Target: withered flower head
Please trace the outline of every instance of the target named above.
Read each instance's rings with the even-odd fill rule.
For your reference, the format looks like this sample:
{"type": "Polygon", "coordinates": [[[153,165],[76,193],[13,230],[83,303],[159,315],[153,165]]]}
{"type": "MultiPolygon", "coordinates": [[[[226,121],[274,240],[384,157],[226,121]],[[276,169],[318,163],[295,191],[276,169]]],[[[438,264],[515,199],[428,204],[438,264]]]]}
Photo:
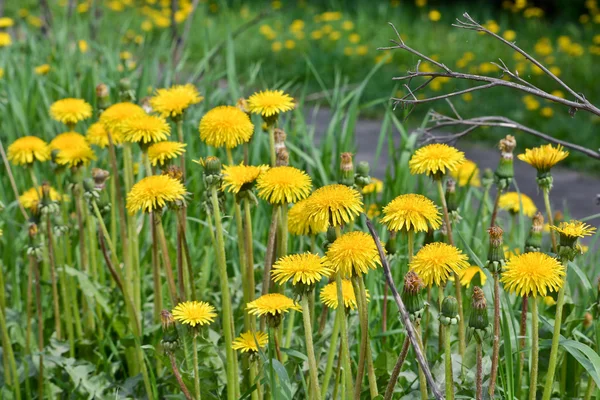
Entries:
{"type": "Polygon", "coordinates": [[[485,296],[483,291],[480,287],[476,286],[475,286],[473,290],[472,303],[472,307],[475,309],[485,309],[487,305],[486,302],[485,296]]]}
{"type": "Polygon", "coordinates": [[[544,217],[542,213],[538,211],[532,220],[532,231],[538,233],[542,231],[544,227],[544,217]]]}
{"type": "Polygon", "coordinates": [[[278,149],[276,157],[276,166],[288,166],[289,164],[289,153],[285,147],[286,146],[283,147],[278,149]]]}
{"type": "Polygon", "coordinates": [[[160,316],[162,326],[163,330],[165,330],[169,328],[175,324],[175,321],[170,311],[166,310],[162,310],[160,316]]]}
{"type": "Polygon", "coordinates": [[[499,144],[499,148],[504,158],[512,158],[513,154],[512,154],[516,146],[516,141],[515,137],[511,135],[507,135],[505,138],[500,140],[499,144]]]}
{"type": "Polygon", "coordinates": [[[404,280],[404,291],[413,295],[418,293],[424,288],[424,284],[421,278],[413,271],[411,270],[406,273],[404,280]]]}
{"type": "Polygon", "coordinates": [[[249,113],[248,104],[247,100],[244,98],[240,98],[236,103],[236,107],[242,111],[246,113],[249,113]]]}
{"type": "Polygon", "coordinates": [[[100,190],[104,189],[105,185],[106,182],[109,177],[110,173],[106,170],[105,170],[98,168],[93,168],[91,172],[92,174],[92,178],[93,178],[96,189],[100,189],[100,190]]]}
{"type": "Polygon", "coordinates": [[[343,172],[352,171],[354,167],[353,166],[353,154],[349,152],[344,152],[340,154],[341,162],[340,167],[343,172]]]}
{"type": "Polygon", "coordinates": [[[168,175],[170,177],[176,180],[183,182],[183,174],[181,168],[177,166],[173,165],[171,165],[164,171],[163,172],[164,175],[168,175]]]}
{"type": "Polygon", "coordinates": [[[490,238],[490,244],[496,246],[500,245],[502,244],[503,232],[502,228],[498,226],[493,226],[488,229],[488,233],[490,238]]]}
{"type": "Polygon", "coordinates": [[[99,98],[104,98],[109,96],[109,89],[107,85],[102,83],[101,83],[96,86],[96,96],[99,98]]]}

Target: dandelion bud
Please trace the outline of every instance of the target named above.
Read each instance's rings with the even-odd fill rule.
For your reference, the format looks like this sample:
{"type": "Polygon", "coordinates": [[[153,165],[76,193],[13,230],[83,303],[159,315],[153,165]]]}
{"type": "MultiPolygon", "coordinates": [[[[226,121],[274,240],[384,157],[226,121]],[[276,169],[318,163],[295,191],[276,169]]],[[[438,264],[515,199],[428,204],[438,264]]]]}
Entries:
{"type": "Polygon", "coordinates": [[[452,213],[457,211],[458,209],[456,190],[456,182],[452,179],[448,179],[446,186],[446,194],[445,194],[447,205],[448,211],[452,213]]]}
{"type": "Polygon", "coordinates": [[[280,148],[277,152],[276,157],[276,166],[288,166],[289,164],[289,153],[285,147],[285,144],[284,147],[280,148]]]}
{"type": "Polygon", "coordinates": [[[356,186],[362,190],[363,188],[371,183],[370,170],[369,163],[365,161],[361,161],[357,166],[356,173],[354,178],[354,182],[356,186]]]}
{"type": "Polygon", "coordinates": [[[495,181],[500,191],[509,187],[512,182],[512,178],[514,177],[513,156],[513,151],[516,146],[516,141],[514,137],[508,134],[504,139],[500,140],[499,144],[499,148],[501,152],[501,155],[498,166],[495,172],[495,181]]]}
{"type": "Polygon", "coordinates": [[[131,86],[131,81],[130,83],[129,79],[124,78],[119,81],[119,96],[122,102],[134,102],[135,100],[135,93],[131,86]]]}
{"type": "Polygon", "coordinates": [[[59,209],[57,202],[52,199],[50,193],[51,188],[48,182],[44,182],[42,185],[42,197],[38,205],[39,211],[40,209],[41,214],[45,215],[57,213],[59,209]]]}
{"type": "Polygon", "coordinates": [[[590,312],[586,312],[584,315],[584,318],[582,324],[585,329],[587,329],[592,325],[593,321],[593,316],[590,312]]]}
{"type": "Polygon", "coordinates": [[[503,230],[497,226],[493,226],[488,229],[489,238],[489,245],[488,258],[486,266],[492,273],[500,273],[505,263],[505,256],[503,246],[503,230]]]}
{"type": "Polygon", "coordinates": [[[163,333],[161,343],[165,351],[171,352],[175,350],[178,346],[179,342],[178,334],[173,316],[168,310],[162,310],[160,316],[163,333]]]}
{"type": "Polygon", "coordinates": [[[101,83],[96,86],[96,90],[97,106],[100,111],[103,111],[110,106],[109,90],[108,86],[102,83],[101,83]]]}
{"type": "Polygon", "coordinates": [[[459,322],[458,308],[458,304],[457,299],[451,296],[447,296],[442,302],[441,311],[439,318],[440,322],[444,325],[455,325],[459,322]]]}
{"type": "Polygon", "coordinates": [[[532,218],[532,225],[528,236],[525,243],[525,252],[533,252],[540,251],[542,244],[542,236],[544,224],[544,218],[540,211],[532,218]]]}
{"type": "Polygon", "coordinates": [[[103,190],[105,187],[106,182],[111,174],[106,170],[105,170],[98,168],[93,168],[91,172],[92,172],[92,176],[95,186],[95,188],[99,190],[103,190]]]}
{"type": "Polygon", "coordinates": [[[348,186],[352,186],[354,183],[354,175],[353,154],[349,152],[345,152],[340,155],[341,160],[340,167],[340,179],[339,183],[348,186]]]}
{"type": "Polygon", "coordinates": [[[425,305],[422,294],[422,290],[424,286],[423,282],[419,276],[413,271],[408,271],[404,279],[404,285],[401,297],[410,316],[411,321],[419,323],[425,309],[425,305]]]}
{"type": "Polygon", "coordinates": [[[475,336],[475,339],[479,342],[484,339],[488,332],[490,327],[485,296],[483,290],[479,287],[475,286],[473,292],[471,314],[469,320],[469,327],[474,331],[472,332],[475,336]]]}
{"type": "Polygon", "coordinates": [[[482,184],[484,188],[489,189],[494,182],[494,173],[491,169],[487,168],[483,171],[482,180],[482,184]]]}
{"type": "Polygon", "coordinates": [[[386,243],[385,242],[385,247],[386,253],[390,256],[392,256],[396,253],[397,249],[397,231],[389,231],[390,235],[386,243]]]}
{"type": "Polygon", "coordinates": [[[277,128],[275,129],[274,130],[274,146],[276,153],[281,149],[283,149],[287,150],[285,143],[285,142],[287,135],[284,130],[277,128]]]}

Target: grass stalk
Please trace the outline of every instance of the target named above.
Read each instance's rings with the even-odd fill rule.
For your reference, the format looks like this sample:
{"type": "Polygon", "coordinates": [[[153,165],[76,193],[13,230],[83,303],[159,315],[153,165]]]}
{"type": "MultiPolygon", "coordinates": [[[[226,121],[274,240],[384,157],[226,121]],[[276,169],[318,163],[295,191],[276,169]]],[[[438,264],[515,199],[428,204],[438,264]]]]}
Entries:
{"type": "Polygon", "coordinates": [[[301,299],[302,313],[304,325],[306,347],[308,358],[310,381],[310,391],[311,395],[310,398],[320,400],[321,398],[320,390],[318,380],[318,369],[315,356],[312,333],[312,326],[310,318],[310,308],[308,300],[309,294],[303,294],[301,299]]]}
{"type": "MultiPolygon", "coordinates": [[[[539,327],[538,314],[537,299],[534,297],[531,302],[532,318],[532,343],[531,356],[530,387],[529,400],[536,400],[537,387],[539,351],[539,327]]],[[[549,377],[552,382],[551,376],[548,376],[547,380],[549,377]]]]}
{"type": "Polygon", "coordinates": [[[333,370],[334,360],[335,362],[335,356],[338,350],[337,344],[341,322],[342,314],[338,312],[335,317],[334,324],[332,329],[332,333],[330,339],[326,366],[323,379],[323,383],[321,387],[321,397],[325,398],[333,370]]]}
{"type": "Polygon", "coordinates": [[[21,398],[20,381],[12,345],[6,322],[4,307],[0,307],[0,328],[2,335],[3,350],[8,361],[9,370],[8,374],[10,378],[6,383],[13,387],[13,392],[16,400],[20,400],[21,398]]]}

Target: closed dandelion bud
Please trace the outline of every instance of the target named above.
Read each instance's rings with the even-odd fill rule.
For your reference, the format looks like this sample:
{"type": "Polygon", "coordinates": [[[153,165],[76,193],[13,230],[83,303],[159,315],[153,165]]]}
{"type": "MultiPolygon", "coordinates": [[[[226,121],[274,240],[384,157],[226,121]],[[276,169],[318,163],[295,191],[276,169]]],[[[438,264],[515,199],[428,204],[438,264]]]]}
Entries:
{"type": "Polygon", "coordinates": [[[103,190],[105,187],[106,182],[109,178],[110,174],[108,171],[98,168],[93,168],[91,172],[92,172],[92,178],[94,182],[95,188],[99,190],[103,190]]]}
{"type": "Polygon", "coordinates": [[[83,195],[85,199],[89,200],[94,199],[99,199],[99,193],[100,191],[96,189],[94,182],[94,180],[90,178],[88,178],[83,180],[83,187],[84,191],[83,195]]]}
{"type": "Polygon", "coordinates": [[[337,238],[336,235],[335,228],[330,226],[327,230],[326,235],[326,240],[324,244],[324,248],[328,248],[336,239],[337,238]]]}
{"type": "Polygon", "coordinates": [[[221,172],[221,163],[218,158],[213,156],[209,156],[204,160],[204,164],[205,182],[209,188],[214,186],[218,187],[220,186],[222,177],[221,172]]]}
{"type": "Polygon", "coordinates": [[[340,179],[339,183],[348,186],[353,186],[354,182],[354,172],[353,159],[353,154],[349,152],[345,152],[340,155],[341,160],[340,167],[340,179]]]}
{"type": "Polygon", "coordinates": [[[134,102],[135,100],[135,92],[132,88],[129,79],[124,78],[119,81],[119,96],[122,102],[134,102]]]}
{"type": "Polygon", "coordinates": [[[110,106],[109,91],[109,87],[105,84],[101,83],[96,86],[96,90],[97,106],[100,111],[104,111],[106,109],[110,106]]]}
{"type": "Polygon", "coordinates": [[[276,156],[276,166],[288,166],[289,164],[289,153],[285,147],[285,145],[277,151],[276,156]]]}
{"type": "Polygon", "coordinates": [[[482,179],[482,184],[484,188],[489,189],[494,182],[494,173],[490,168],[486,168],[483,172],[482,179]]]}
{"type": "Polygon", "coordinates": [[[593,321],[593,316],[590,312],[586,312],[584,315],[584,316],[582,324],[585,329],[587,329],[592,325],[593,321]]]}
{"type": "Polygon", "coordinates": [[[365,161],[361,161],[358,165],[356,169],[356,173],[354,178],[354,182],[357,187],[361,190],[366,186],[371,183],[370,170],[369,163],[365,161]]]}
{"type": "Polygon", "coordinates": [[[173,316],[168,310],[161,310],[161,322],[163,333],[161,343],[165,351],[172,352],[177,349],[179,343],[179,339],[178,334],[173,316]]]}
{"type": "Polygon", "coordinates": [[[41,215],[55,214],[59,211],[59,207],[56,201],[51,198],[50,193],[51,187],[46,181],[42,185],[42,197],[38,205],[41,215]]]}
{"type": "Polygon", "coordinates": [[[488,335],[490,326],[488,316],[487,306],[485,296],[483,290],[479,287],[475,286],[473,291],[471,312],[468,323],[469,323],[470,333],[480,343],[488,335]]]}
{"type": "Polygon", "coordinates": [[[544,219],[543,215],[539,212],[532,218],[532,225],[525,243],[525,252],[533,252],[540,251],[542,244],[543,235],[544,219]]]}
{"type": "Polygon", "coordinates": [[[509,187],[512,182],[512,178],[514,177],[513,156],[513,151],[516,146],[516,141],[514,137],[508,134],[504,139],[500,140],[499,146],[501,153],[501,155],[498,166],[495,172],[495,180],[496,184],[501,191],[509,187]]]}
{"type": "Polygon", "coordinates": [[[422,290],[424,286],[423,282],[419,276],[413,271],[409,271],[405,276],[404,281],[404,285],[401,297],[410,316],[411,321],[416,322],[420,322],[421,318],[423,315],[425,307],[425,303],[422,294],[422,290]]]}
{"type": "Polygon", "coordinates": [[[452,296],[448,296],[442,301],[441,311],[439,319],[442,324],[447,326],[451,325],[455,325],[459,322],[458,307],[458,303],[456,299],[452,296]]]}
{"type": "Polygon", "coordinates": [[[503,245],[503,230],[497,226],[493,226],[488,229],[489,239],[489,246],[488,257],[487,261],[486,266],[492,273],[500,273],[505,264],[505,257],[503,245]]]}
{"type": "Polygon", "coordinates": [[[386,243],[385,242],[385,247],[386,253],[390,256],[396,255],[395,254],[397,250],[397,231],[390,231],[390,235],[386,243]]]}
{"type": "Polygon", "coordinates": [[[452,179],[448,179],[446,186],[446,194],[445,194],[447,205],[448,211],[452,213],[457,211],[458,209],[456,189],[456,182],[452,179]]]}
{"type": "Polygon", "coordinates": [[[285,143],[286,138],[287,136],[284,130],[277,128],[275,129],[274,130],[274,147],[277,154],[281,148],[287,150],[285,143]]]}

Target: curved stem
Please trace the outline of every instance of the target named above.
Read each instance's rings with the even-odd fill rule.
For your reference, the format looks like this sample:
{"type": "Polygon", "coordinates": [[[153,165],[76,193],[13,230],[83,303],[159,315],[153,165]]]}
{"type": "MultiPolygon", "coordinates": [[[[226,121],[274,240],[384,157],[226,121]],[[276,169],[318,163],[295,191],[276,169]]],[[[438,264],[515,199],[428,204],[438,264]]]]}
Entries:
{"type": "MultiPolygon", "coordinates": [[[[531,365],[530,391],[529,398],[531,400],[536,400],[538,369],[539,334],[538,332],[539,328],[538,315],[537,299],[534,297],[531,302],[532,318],[532,334],[531,365]]],[[[546,378],[551,382],[553,381],[551,374],[546,378]]]]}
{"type": "Polygon", "coordinates": [[[408,352],[410,344],[408,337],[406,337],[403,342],[402,348],[396,363],[393,369],[385,392],[384,399],[387,400],[391,400],[397,381],[408,352]]]}
{"type": "Polygon", "coordinates": [[[451,345],[451,335],[450,326],[446,326],[445,329],[445,380],[446,400],[454,400],[453,375],[452,368],[451,345]]]}
{"type": "Polygon", "coordinates": [[[305,333],[306,348],[308,357],[309,370],[311,383],[310,387],[310,391],[312,394],[310,397],[317,400],[321,400],[318,378],[318,369],[315,356],[312,333],[312,327],[310,317],[310,309],[308,301],[308,295],[304,294],[301,299],[302,311],[305,333]]]}

